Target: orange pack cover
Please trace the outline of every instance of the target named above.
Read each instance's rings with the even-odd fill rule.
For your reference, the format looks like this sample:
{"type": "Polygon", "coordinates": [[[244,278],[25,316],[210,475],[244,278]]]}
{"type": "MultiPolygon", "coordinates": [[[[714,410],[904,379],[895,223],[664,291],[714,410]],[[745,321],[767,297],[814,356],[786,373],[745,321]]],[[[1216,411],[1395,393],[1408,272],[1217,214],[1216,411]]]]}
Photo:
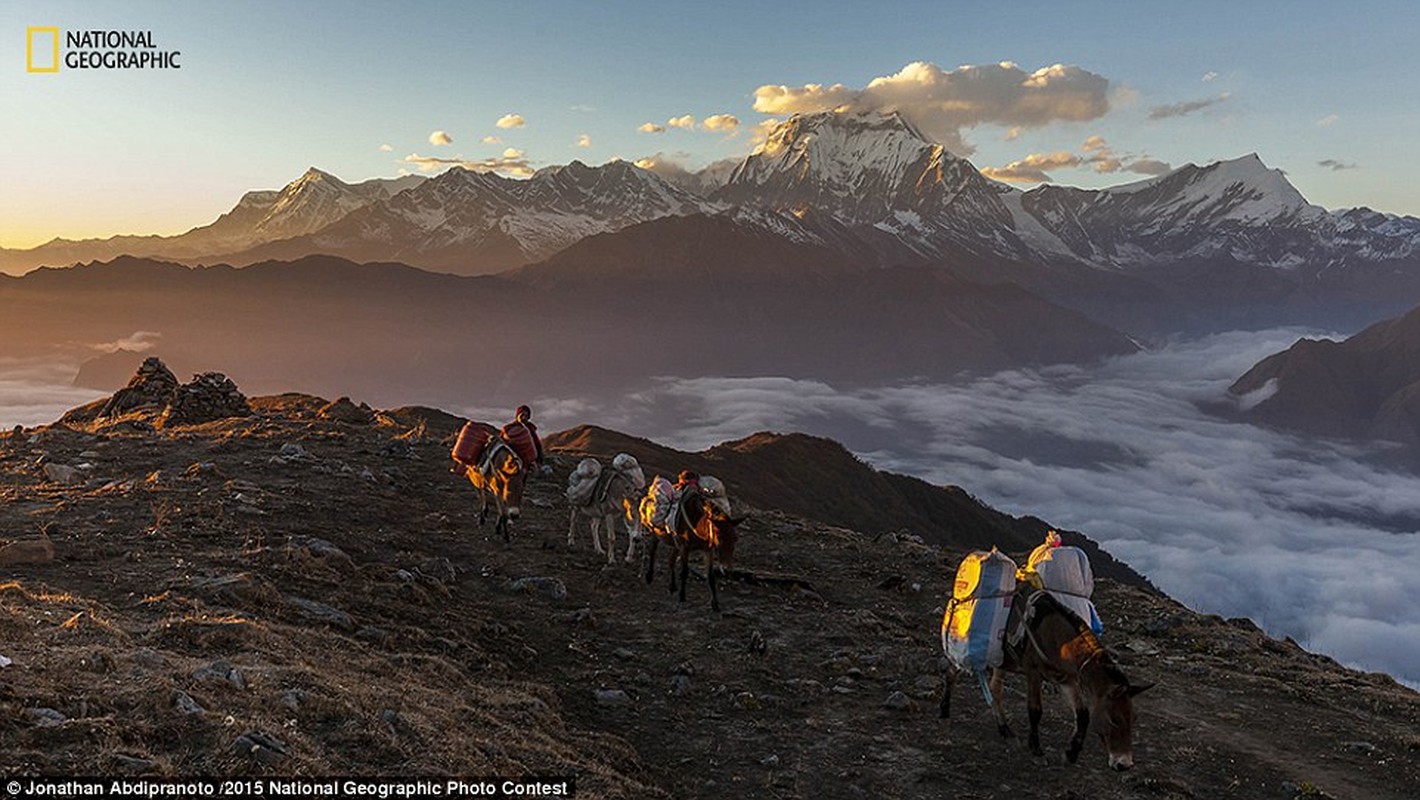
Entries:
{"type": "Polygon", "coordinates": [[[453,459],[463,465],[473,467],[477,467],[489,443],[499,432],[491,425],[479,422],[469,421],[462,428],[454,446],[452,453],[453,459]]]}
{"type": "Polygon", "coordinates": [[[531,465],[537,459],[537,449],[533,439],[533,434],[525,424],[518,422],[513,422],[504,426],[502,430],[502,437],[519,457],[525,465],[531,465]]]}

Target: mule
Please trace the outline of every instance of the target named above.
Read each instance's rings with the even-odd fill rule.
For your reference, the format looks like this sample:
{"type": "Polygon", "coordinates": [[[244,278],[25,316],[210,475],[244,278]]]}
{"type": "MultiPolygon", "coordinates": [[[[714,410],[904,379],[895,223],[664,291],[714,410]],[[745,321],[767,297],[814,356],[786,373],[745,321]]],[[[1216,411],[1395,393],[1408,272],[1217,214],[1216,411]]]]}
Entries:
{"type": "Polygon", "coordinates": [[[597,484],[588,501],[580,505],[573,505],[570,512],[568,534],[568,546],[575,544],[575,533],[579,517],[590,517],[590,527],[593,546],[597,554],[605,554],[609,565],[615,560],[614,537],[617,520],[622,519],[627,535],[627,549],[624,559],[626,563],[634,562],[636,541],[639,529],[627,514],[633,499],[637,497],[643,486],[638,486],[633,476],[625,471],[607,467],[602,472],[597,484]],[[606,549],[601,546],[599,530],[603,525],[606,530],[606,549]]]}
{"type": "MultiPolygon", "coordinates": [[[[1060,685],[1075,711],[1075,730],[1065,754],[1069,763],[1076,763],[1091,725],[1105,747],[1110,768],[1120,771],[1133,767],[1132,739],[1134,719],[1133,698],[1153,685],[1131,683],[1091,631],[1089,625],[1046,592],[1018,592],[1012,599],[1002,666],[992,669],[989,682],[999,734],[1005,738],[1015,737],[1006,719],[1002,693],[1005,672],[1023,673],[1027,681],[1027,700],[1030,731],[1027,745],[1034,755],[1042,755],[1038,728],[1042,715],[1042,686],[1044,679],[1060,685]]],[[[948,718],[952,690],[960,673],[955,667],[948,670],[939,715],[948,718]]]]}
{"type": "Polygon", "coordinates": [[[489,444],[490,452],[484,456],[480,465],[476,467],[466,467],[465,471],[470,481],[479,491],[481,502],[478,523],[480,527],[485,523],[489,509],[489,498],[493,499],[498,514],[494,535],[502,535],[505,542],[510,540],[510,524],[520,516],[521,506],[527,474],[524,463],[507,443],[499,439],[489,444]]]}
{"type": "Polygon", "coordinates": [[[661,539],[668,539],[671,550],[669,569],[670,575],[670,590],[674,593],[679,585],[679,601],[684,603],[689,575],[689,556],[693,551],[703,552],[704,566],[710,590],[712,611],[719,612],[716,559],[727,567],[732,564],[738,525],[744,521],[744,517],[731,517],[709,498],[697,491],[689,491],[681,500],[677,511],[666,527],[653,527],[648,547],[646,579],[647,584],[653,583],[656,549],[661,539]],[[676,575],[677,563],[680,569],[679,584],[676,575]]]}

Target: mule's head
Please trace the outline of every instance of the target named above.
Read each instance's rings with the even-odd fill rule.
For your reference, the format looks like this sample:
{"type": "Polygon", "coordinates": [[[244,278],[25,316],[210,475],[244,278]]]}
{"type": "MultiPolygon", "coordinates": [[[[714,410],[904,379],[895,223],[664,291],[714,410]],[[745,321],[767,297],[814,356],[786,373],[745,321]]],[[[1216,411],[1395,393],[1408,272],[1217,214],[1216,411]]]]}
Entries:
{"type": "Polygon", "coordinates": [[[711,526],[716,544],[716,556],[726,568],[733,566],[734,552],[738,536],[738,526],[746,520],[745,516],[733,517],[725,513],[713,503],[706,502],[706,512],[705,524],[711,526]]]}
{"type": "Polygon", "coordinates": [[[1152,684],[1132,685],[1117,667],[1110,665],[1104,667],[1105,680],[1095,685],[1090,721],[1108,754],[1109,766],[1118,772],[1133,767],[1132,741],[1134,721],[1133,697],[1150,688],[1152,684]]]}
{"type": "Polygon", "coordinates": [[[621,502],[628,535],[633,540],[638,540],[644,535],[639,504],[633,502],[632,498],[636,495],[623,498],[621,502]]]}

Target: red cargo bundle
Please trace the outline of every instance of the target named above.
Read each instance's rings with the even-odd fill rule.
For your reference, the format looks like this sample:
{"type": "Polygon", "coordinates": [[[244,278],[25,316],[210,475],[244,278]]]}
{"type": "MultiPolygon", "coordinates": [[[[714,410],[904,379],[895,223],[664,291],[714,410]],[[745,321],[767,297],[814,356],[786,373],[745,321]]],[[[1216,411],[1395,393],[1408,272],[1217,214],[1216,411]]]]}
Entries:
{"type": "Polygon", "coordinates": [[[502,430],[502,437],[519,457],[525,465],[531,465],[536,460],[537,450],[532,433],[527,426],[519,422],[513,422],[504,426],[502,430]]]}
{"type": "Polygon", "coordinates": [[[453,459],[461,464],[471,467],[477,467],[489,443],[498,434],[498,430],[491,425],[484,423],[469,421],[462,428],[453,449],[452,454],[453,459]]]}

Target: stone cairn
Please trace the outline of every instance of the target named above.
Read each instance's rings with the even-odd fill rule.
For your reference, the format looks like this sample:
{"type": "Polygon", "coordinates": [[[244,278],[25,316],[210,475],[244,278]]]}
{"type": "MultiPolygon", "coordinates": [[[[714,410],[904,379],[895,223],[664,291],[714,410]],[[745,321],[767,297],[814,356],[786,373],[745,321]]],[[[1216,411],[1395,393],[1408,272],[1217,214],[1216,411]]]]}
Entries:
{"type": "Polygon", "coordinates": [[[158,427],[197,424],[224,418],[252,416],[253,412],[245,397],[231,379],[219,372],[207,372],[195,376],[191,382],[177,387],[167,407],[157,423],[158,427]]]}
{"type": "Polygon", "coordinates": [[[181,384],[161,360],[151,356],[145,360],[127,386],[115,393],[100,410],[98,418],[116,418],[133,412],[149,412],[142,415],[158,427],[197,424],[224,418],[252,416],[253,412],[245,397],[228,377],[218,371],[198,374],[188,384],[181,384]]]}
{"type": "Polygon", "coordinates": [[[160,409],[168,404],[179,387],[179,383],[174,375],[158,357],[147,357],[128,384],[113,395],[99,413],[99,417],[117,417],[129,412],[146,407],[160,409]]]}

